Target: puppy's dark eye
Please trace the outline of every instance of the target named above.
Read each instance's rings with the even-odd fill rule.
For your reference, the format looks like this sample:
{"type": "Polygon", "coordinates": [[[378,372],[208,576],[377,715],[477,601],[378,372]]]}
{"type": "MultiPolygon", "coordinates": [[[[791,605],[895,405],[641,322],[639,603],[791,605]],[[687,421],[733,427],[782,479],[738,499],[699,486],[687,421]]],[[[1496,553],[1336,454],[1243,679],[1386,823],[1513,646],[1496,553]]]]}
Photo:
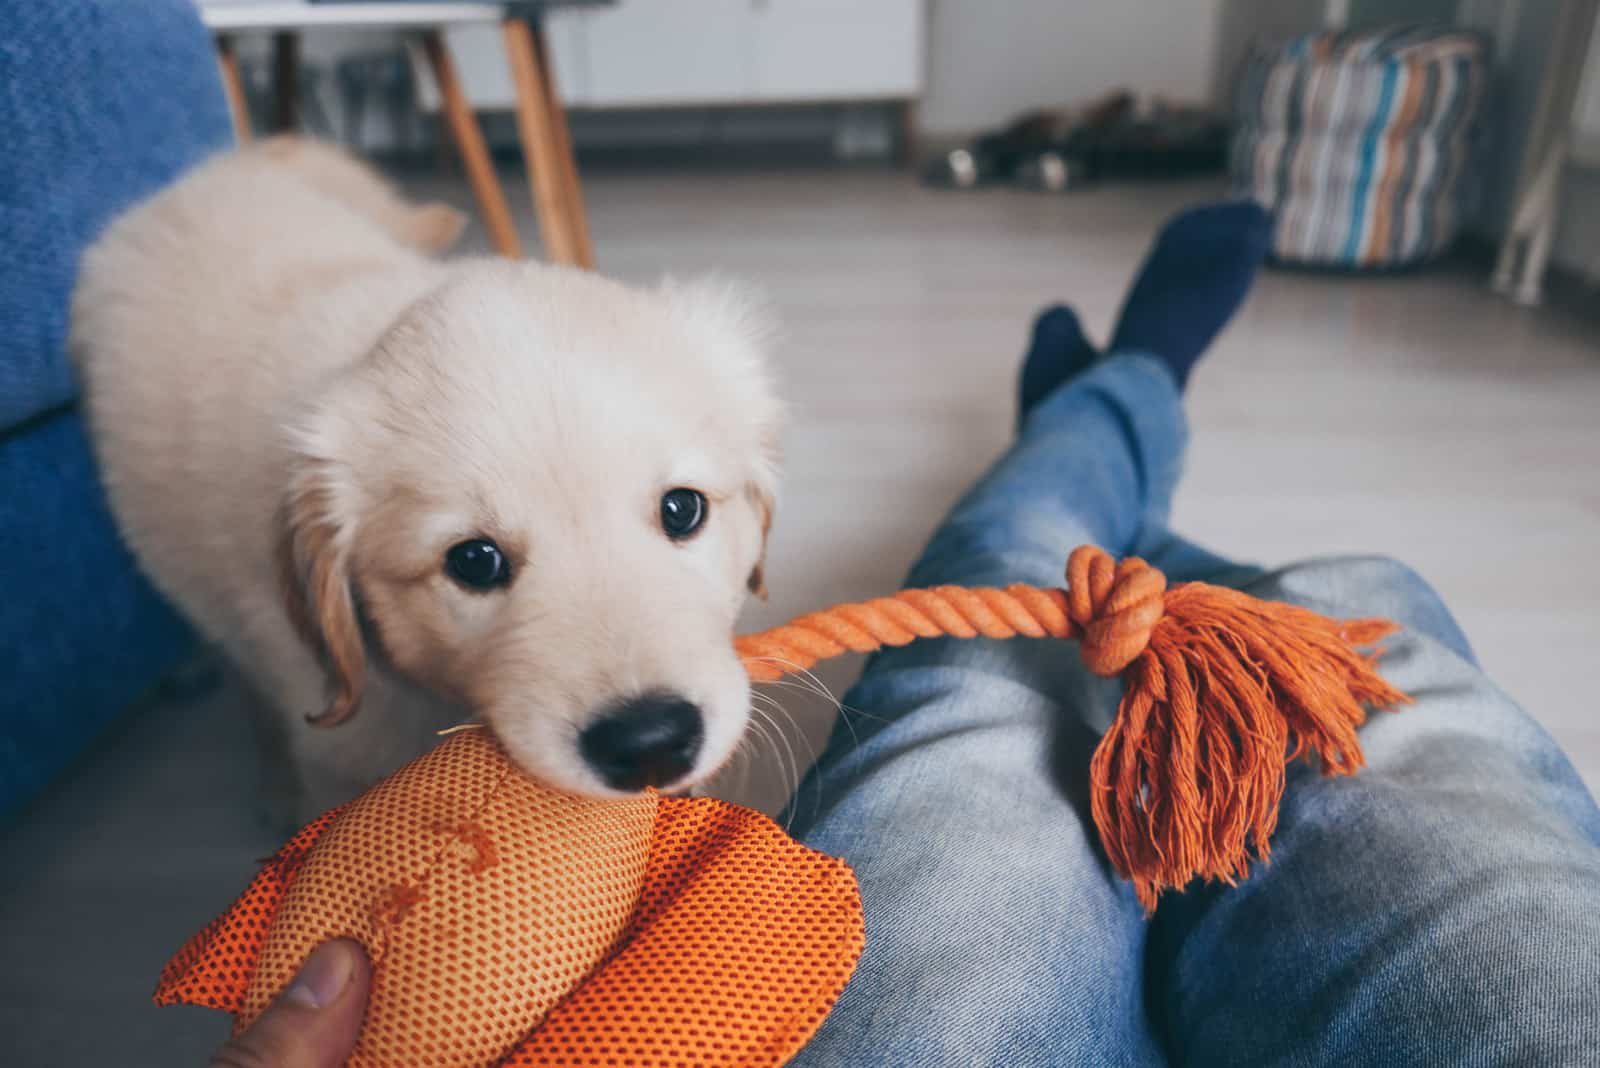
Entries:
{"type": "Polygon", "coordinates": [[[510,578],[510,567],[499,547],[487,539],[469,539],[450,548],[446,556],[446,571],[457,581],[468,588],[486,590],[506,584],[510,578]]]}
{"type": "Polygon", "coordinates": [[[660,504],[660,514],[663,531],[674,540],[682,540],[692,535],[703,525],[708,509],[706,498],[697,491],[685,488],[675,488],[663,495],[660,504]]]}

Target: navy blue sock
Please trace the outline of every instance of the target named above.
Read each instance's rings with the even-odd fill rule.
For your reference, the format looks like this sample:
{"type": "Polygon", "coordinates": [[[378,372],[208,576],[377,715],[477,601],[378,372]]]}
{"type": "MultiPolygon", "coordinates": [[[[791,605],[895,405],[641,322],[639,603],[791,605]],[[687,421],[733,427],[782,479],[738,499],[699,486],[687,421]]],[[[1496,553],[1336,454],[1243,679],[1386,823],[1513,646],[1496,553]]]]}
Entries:
{"type": "Polygon", "coordinates": [[[1031,342],[1022,367],[1019,384],[1019,423],[1035,405],[1062,383],[1093,364],[1100,356],[1084,335],[1078,317],[1069,307],[1057,304],[1046,309],[1038,315],[1033,326],[1031,342]]]}
{"type": "Polygon", "coordinates": [[[1242,304],[1265,257],[1270,240],[1271,218],[1261,207],[1247,200],[1208,205],[1184,212],[1167,223],[1147,257],[1124,302],[1109,352],[1142,351],[1164,360],[1180,387],[1184,386],[1194,365],[1242,304]]]}

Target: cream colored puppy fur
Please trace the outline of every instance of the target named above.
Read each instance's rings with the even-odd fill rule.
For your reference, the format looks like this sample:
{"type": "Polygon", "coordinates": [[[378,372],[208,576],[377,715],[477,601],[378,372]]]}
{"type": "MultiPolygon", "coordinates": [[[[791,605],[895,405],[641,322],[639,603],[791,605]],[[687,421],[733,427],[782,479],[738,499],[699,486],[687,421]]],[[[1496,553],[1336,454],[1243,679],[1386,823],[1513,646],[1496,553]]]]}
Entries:
{"type": "Polygon", "coordinates": [[[459,232],[461,217],[446,207],[408,205],[361,165],[324,146],[281,140],[212,160],[120,218],[86,254],[73,304],[71,342],[111,503],[128,543],[155,582],[247,675],[272,710],[265,725],[290,777],[274,784],[299,819],[346,798],[433,742],[436,729],[474,716],[490,723],[519,764],[559,789],[608,793],[577,752],[578,734],[608,701],[668,689],[703,707],[705,739],[687,783],[704,779],[730,756],[746,726],[749,687],[729,641],[747,587],[756,589],[775,484],[776,405],[763,361],[764,330],[746,302],[717,284],[631,288],[586,272],[523,262],[430,259],[459,232]],[[476,536],[496,541],[512,565],[510,585],[486,592],[462,587],[444,568],[449,547],[476,536]],[[658,512],[664,491],[696,488],[711,502],[704,528],[684,542],[665,537],[658,512]]]}

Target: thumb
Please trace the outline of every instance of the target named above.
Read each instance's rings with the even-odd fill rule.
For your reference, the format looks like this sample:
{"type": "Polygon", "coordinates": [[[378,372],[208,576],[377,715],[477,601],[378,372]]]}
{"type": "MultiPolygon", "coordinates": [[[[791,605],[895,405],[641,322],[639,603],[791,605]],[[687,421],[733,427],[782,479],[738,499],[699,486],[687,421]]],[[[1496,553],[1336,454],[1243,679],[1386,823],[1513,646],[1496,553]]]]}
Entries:
{"type": "Polygon", "coordinates": [[[364,1015],[370,981],[370,967],[361,946],[349,940],[336,940],[325,943],[313,951],[285,991],[244,1031],[234,1037],[210,1060],[210,1068],[336,1068],[344,1063],[357,1041],[364,1015]]]}

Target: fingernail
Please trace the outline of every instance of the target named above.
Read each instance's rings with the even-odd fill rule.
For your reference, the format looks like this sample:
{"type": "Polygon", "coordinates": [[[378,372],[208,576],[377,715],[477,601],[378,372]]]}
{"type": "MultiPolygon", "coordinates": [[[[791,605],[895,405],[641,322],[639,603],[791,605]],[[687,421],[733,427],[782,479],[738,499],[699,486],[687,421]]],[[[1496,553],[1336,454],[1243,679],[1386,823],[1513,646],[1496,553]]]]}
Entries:
{"type": "Polygon", "coordinates": [[[353,973],[352,954],[347,946],[333,942],[324,944],[312,952],[285,993],[285,999],[308,1008],[317,1009],[332,1003],[348,984],[353,973]]]}

